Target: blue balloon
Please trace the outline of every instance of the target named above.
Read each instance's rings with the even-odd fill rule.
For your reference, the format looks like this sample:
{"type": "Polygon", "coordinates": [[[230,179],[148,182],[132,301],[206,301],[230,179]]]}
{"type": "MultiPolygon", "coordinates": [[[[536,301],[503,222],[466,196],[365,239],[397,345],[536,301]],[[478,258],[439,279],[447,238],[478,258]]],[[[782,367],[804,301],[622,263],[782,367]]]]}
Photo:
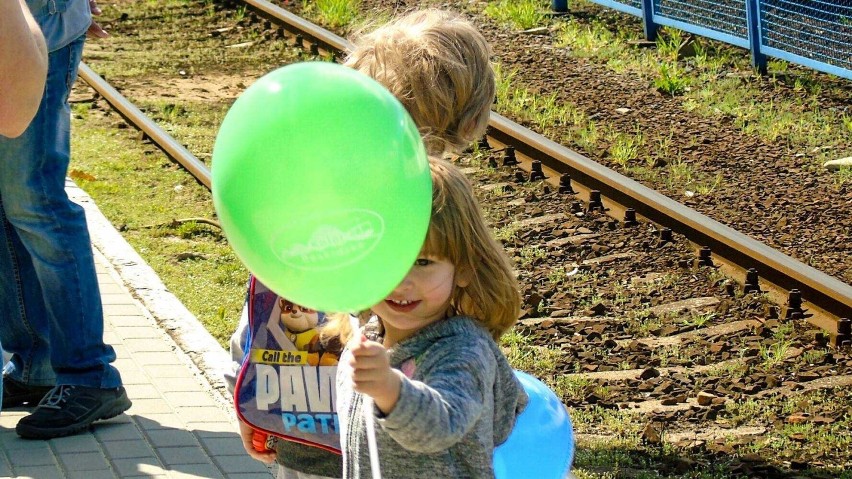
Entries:
{"type": "Polygon", "coordinates": [[[493,459],[494,472],[497,479],[520,479],[525,478],[548,479],[564,479],[569,475],[574,453],[574,440],[571,422],[566,408],[553,391],[536,378],[526,373],[516,370],[515,374],[529,397],[529,401],[523,412],[519,415],[508,440],[495,449],[493,459]]]}

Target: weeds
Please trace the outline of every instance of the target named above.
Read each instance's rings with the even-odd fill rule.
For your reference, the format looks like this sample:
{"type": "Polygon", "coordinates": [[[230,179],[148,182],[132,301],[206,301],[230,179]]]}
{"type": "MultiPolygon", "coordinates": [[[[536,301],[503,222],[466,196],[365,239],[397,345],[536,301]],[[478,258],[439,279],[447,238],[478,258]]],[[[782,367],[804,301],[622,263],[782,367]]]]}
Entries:
{"type": "Polygon", "coordinates": [[[543,377],[550,377],[561,354],[560,350],[551,348],[533,345],[531,339],[515,330],[510,330],[501,339],[501,345],[506,353],[506,356],[510,364],[517,369],[527,371],[536,376],[543,377]]]}
{"type": "Polygon", "coordinates": [[[802,356],[802,360],[804,363],[813,365],[822,363],[827,354],[827,351],[822,350],[810,349],[812,350],[805,351],[802,356]]]}
{"type": "Polygon", "coordinates": [[[722,363],[712,366],[705,371],[705,375],[709,378],[718,378],[722,377],[737,378],[743,378],[749,371],[749,367],[744,363],[737,361],[731,361],[722,363]]]}
{"type": "Polygon", "coordinates": [[[677,61],[680,48],[684,40],[683,31],[669,27],[663,27],[657,39],[657,48],[658,54],[662,57],[667,58],[671,61],[677,61]]]}
{"type": "Polygon", "coordinates": [[[539,246],[525,246],[520,249],[519,254],[520,258],[519,265],[521,267],[528,267],[538,260],[543,259],[547,257],[547,251],[539,246]]]}
{"type": "Polygon", "coordinates": [[[534,0],[501,0],[495,3],[489,3],[486,7],[484,11],[486,15],[505,25],[508,25],[516,29],[525,30],[542,25],[545,20],[545,15],[541,12],[545,11],[545,2],[534,0]]]}
{"type": "Polygon", "coordinates": [[[582,376],[570,375],[564,375],[557,377],[554,387],[554,391],[559,397],[574,400],[582,400],[588,394],[588,390],[593,383],[591,379],[582,376]]]}
{"type": "Polygon", "coordinates": [[[238,23],[242,21],[246,16],[247,6],[245,5],[241,5],[236,8],[236,9],[233,16],[234,21],[238,23]]]}
{"type": "Polygon", "coordinates": [[[684,325],[696,328],[700,328],[705,326],[709,322],[716,317],[716,313],[710,312],[708,313],[694,313],[690,315],[690,317],[683,320],[684,325]]]}
{"type": "Polygon", "coordinates": [[[562,283],[567,277],[566,267],[558,266],[558,267],[550,269],[548,273],[548,281],[553,284],[557,285],[562,283]]]}
{"type": "Polygon", "coordinates": [[[779,341],[768,346],[761,344],[759,354],[762,359],[762,366],[764,370],[769,370],[776,366],[780,365],[784,360],[791,344],[789,341],[779,341]]]}
{"type": "Polygon", "coordinates": [[[683,185],[687,185],[692,182],[694,174],[692,166],[688,163],[679,160],[668,164],[669,174],[667,181],[667,186],[672,189],[677,189],[678,186],[683,185]]]}
{"type": "Polygon", "coordinates": [[[689,78],[684,75],[682,71],[678,68],[676,63],[664,63],[660,64],[657,77],[653,81],[654,86],[661,92],[674,96],[680,95],[684,93],[690,82],[689,78]]]}
{"type": "Polygon", "coordinates": [[[581,148],[591,151],[596,147],[600,139],[600,134],[598,130],[596,122],[590,120],[586,126],[578,131],[576,141],[581,148]]]}
{"type": "Polygon", "coordinates": [[[841,118],[841,122],[845,128],[847,132],[848,133],[852,133],[852,116],[846,115],[844,114],[841,118]]]}
{"type": "Polygon", "coordinates": [[[694,188],[696,193],[700,195],[707,195],[711,193],[721,186],[724,179],[722,173],[717,173],[712,180],[707,182],[703,182],[696,184],[694,188]]]}
{"type": "Polygon", "coordinates": [[[499,228],[494,229],[494,235],[495,239],[496,239],[504,244],[513,244],[517,239],[517,234],[519,227],[515,224],[509,224],[499,228]]]}
{"type": "Polygon", "coordinates": [[[306,7],[314,10],[318,21],[327,26],[333,28],[338,28],[347,27],[354,23],[358,16],[360,8],[360,0],[316,0],[310,3],[305,3],[306,7]]]}
{"type": "Polygon", "coordinates": [[[617,69],[617,65],[623,65],[625,57],[622,45],[628,39],[624,34],[611,32],[603,22],[596,21],[589,25],[582,25],[574,19],[559,25],[556,43],[557,47],[570,48],[573,56],[584,58],[597,58],[607,62],[617,69]]]}
{"type": "Polygon", "coordinates": [[[626,135],[618,133],[614,138],[609,149],[609,153],[614,162],[624,167],[631,161],[637,158],[641,146],[644,145],[644,137],[640,132],[635,135],[626,135]]]}

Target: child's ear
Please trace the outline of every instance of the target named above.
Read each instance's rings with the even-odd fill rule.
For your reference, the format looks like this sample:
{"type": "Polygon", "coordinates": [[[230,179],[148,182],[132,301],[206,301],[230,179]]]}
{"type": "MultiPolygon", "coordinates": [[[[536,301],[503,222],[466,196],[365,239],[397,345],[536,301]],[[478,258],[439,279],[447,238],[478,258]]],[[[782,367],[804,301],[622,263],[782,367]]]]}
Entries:
{"type": "Polygon", "coordinates": [[[472,278],[472,274],[471,270],[463,269],[457,269],[456,272],[454,281],[456,286],[463,288],[467,287],[471,282],[472,278]]]}

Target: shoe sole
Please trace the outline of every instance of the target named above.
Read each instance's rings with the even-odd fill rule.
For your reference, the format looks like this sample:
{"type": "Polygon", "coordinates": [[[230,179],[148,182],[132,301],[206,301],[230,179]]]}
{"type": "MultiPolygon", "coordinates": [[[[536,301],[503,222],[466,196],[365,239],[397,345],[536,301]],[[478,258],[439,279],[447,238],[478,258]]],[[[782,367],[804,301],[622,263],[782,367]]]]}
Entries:
{"type": "Polygon", "coordinates": [[[118,400],[103,412],[99,409],[93,416],[91,420],[59,428],[41,428],[19,423],[16,427],[16,432],[22,439],[49,439],[73,435],[87,429],[96,421],[109,419],[120,415],[131,407],[132,403],[126,396],[118,400]]]}

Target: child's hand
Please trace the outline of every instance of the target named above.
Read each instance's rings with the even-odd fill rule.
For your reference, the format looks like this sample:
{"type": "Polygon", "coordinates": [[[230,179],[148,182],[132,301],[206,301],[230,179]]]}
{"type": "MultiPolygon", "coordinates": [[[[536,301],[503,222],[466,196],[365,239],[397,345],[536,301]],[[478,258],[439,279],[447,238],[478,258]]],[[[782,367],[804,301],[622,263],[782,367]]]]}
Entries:
{"type": "Polygon", "coordinates": [[[263,452],[257,451],[253,446],[252,441],[252,437],[255,430],[250,426],[242,421],[238,420],[240,434],[244,448],[251,457],[266,464],[270,464],[276,459],[276,451],[263,452]]]}
{"type": "Polygon", "coordinates": [[[363,335],[358,343],[353,341],[350,347],[352,354],[350,365],[353,369],[352,380],[356,391],[372,397],[377,407],[385,414],[389,414],[395,406],[400,394],[401,383],[400,372],[390,367],[388,351],[379,343],[367,340],[363,335]]]}

